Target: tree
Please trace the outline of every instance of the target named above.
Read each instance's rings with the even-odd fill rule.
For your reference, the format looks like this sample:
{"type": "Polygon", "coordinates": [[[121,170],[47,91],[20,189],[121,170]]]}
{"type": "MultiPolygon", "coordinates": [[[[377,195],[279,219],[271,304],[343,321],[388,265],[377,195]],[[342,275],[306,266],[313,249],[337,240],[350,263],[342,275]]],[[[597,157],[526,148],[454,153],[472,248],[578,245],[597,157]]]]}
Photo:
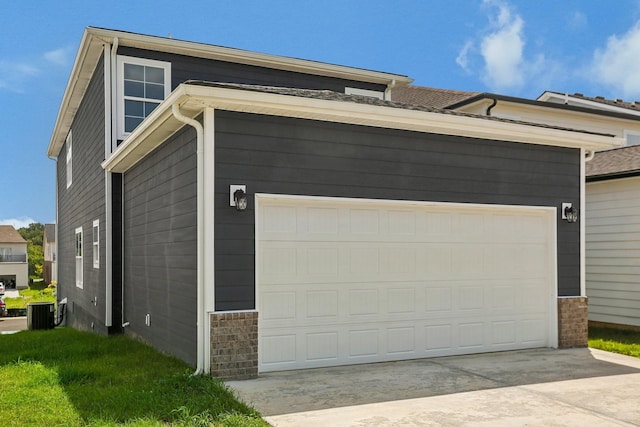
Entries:
{"type": "Polygon", "coordinates": [[[43,247],[44,225],[39,223],[32,223],[27,227],[23,227],[17,230],[20,235],[28,242],[28,258],[29,278],[42,278],[44,260],[43,247]]]}

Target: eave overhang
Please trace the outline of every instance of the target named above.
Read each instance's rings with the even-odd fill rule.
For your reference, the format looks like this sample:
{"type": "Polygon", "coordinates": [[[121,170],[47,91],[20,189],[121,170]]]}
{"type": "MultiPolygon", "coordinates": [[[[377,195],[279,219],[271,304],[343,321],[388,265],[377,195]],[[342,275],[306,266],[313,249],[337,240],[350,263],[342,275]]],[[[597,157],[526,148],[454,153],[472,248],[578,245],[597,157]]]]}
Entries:
{"type": "Polygon", "coordinates": [[[613,136],[557,128],[465,114],[454,114],[450,112],[424,111],[393,107],[279,94],[233,88],[187,84],[182,84],[137,127],[102,166],[106,171],[122,173],[127,171],[184,125],[172,116],[171,106],[176,103],[184,115],[197,118],[207,107],[223,110],[288,117],[420,132],[475,138],[593,150],[618,147],[624,145],[624,140],[613,136]]]}
{"type": "Polygon", "coordinates": [[[320,62],[260,53],[200,43],[99,28],[87,27],[84,32],[58,114],[47,152],[49,158],[58,156],[84,94],[105,46],[110,46],[117,37],[119,47],[128,47],[158,51],[269,68],[344,79],[386,85],[406,85],[414,80],[404,75],[382,72],[320,62]]]}

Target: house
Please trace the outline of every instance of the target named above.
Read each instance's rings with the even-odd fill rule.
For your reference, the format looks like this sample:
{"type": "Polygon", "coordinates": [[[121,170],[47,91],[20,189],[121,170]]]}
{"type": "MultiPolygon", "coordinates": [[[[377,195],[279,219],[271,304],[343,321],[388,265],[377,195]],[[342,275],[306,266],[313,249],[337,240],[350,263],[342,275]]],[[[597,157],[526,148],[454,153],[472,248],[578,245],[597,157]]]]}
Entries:
{"type": "Polygon", "coordinates": [[[3,282],[6,289],[20,289],[28,287],[28,262],[27,241],[10,225],[0,225],[0,282],[3,282]]]}
{"type": "Polygon", "coordinates": [[[588,319],[591,323],[640,326],[640,275],[636,271],[635,236],[636,228],[640,229],[640,223],[637,219],[640,207],[638,190],[640,165],[640,105],[620,99],[610,100],[600,96],[590,97],[578,93],[570,94],[546,91],[536,101],[476,92],[466,92],[411,86],[407,86],[394,91],[392,99],[426,105],[433,104],[439,107],[520,120],[566,126],[598,132],[608,133],[624,139],[626,147],[594,152],[586,163],[585,204],[583,208],[585,212],[585,291],[589,301],[588,319]]]}
{"type": "Polygon", "coordinates": [[[586,307],[583,289],[582,227],[574,208],[582,203],[585,152],[623,145],[615,135],[394,102],[393,90],[412,81],[401,75],[255,53],[203,44],[96,28],[86,28],[49,144],[48,155],[57,158],[58,298],[68,298],[67,325],[103,333],[122,333],[138,338],[195,366],[196,370],[227,378],[247,378],[261,372],[529,348],[586,345],[586,307]]]}
{"type": "Polygon", "coordinates": [[[638,234],[640,230],[640,144],[617,149],[598,152],[592,161],[587,164],[586,205],[586,222],[587,226],[586,241],[587,291],[589,298],[589,321],[593,323],[622,325],[640,328],[640,273],[637,260],[640,247],[638,243],[638,234]]]}
{"type": "Polygon", "coordinates": [[[53,281],[57,281],[56,248],[56,243],[55,234],[56,224],[45,224],[43,239],[43,253],[44,257],[43,276],[45,283],[50,283],[53,281]]]}

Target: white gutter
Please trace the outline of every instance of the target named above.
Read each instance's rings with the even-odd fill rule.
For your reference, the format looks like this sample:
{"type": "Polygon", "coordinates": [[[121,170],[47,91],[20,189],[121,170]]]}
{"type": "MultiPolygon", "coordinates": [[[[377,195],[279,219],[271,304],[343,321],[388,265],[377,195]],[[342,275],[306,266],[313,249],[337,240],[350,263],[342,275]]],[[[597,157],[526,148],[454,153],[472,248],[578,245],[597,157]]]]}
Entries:
{"type": "Polygon", "coordinates": [[[197,375],[204,373],[204,268],[204,248],[204,201],[204,130],[202,124],[196,120],[185,116],[180,112],[178,104],[174,103],[172,106],[172,112],[175,118],[180,121],[195,128],[197,136],[197,225],[197,362],[196,371],[192,374],[197,375]]]}

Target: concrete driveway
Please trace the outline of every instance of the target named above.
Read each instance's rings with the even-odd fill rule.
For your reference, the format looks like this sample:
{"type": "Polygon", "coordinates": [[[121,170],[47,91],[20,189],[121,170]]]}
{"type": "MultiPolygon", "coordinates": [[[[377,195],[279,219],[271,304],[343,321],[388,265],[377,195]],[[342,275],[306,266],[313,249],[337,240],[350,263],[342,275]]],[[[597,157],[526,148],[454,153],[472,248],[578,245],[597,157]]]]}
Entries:
{"type": "Polygon", "coordinates": [[[239,397],[259,410],[272,426],[540,426],[640,426],[640,359],[584,348],[563,350],[545,349],[463,356],[262,374],[259,379],[227,382],[239,397]]]}

